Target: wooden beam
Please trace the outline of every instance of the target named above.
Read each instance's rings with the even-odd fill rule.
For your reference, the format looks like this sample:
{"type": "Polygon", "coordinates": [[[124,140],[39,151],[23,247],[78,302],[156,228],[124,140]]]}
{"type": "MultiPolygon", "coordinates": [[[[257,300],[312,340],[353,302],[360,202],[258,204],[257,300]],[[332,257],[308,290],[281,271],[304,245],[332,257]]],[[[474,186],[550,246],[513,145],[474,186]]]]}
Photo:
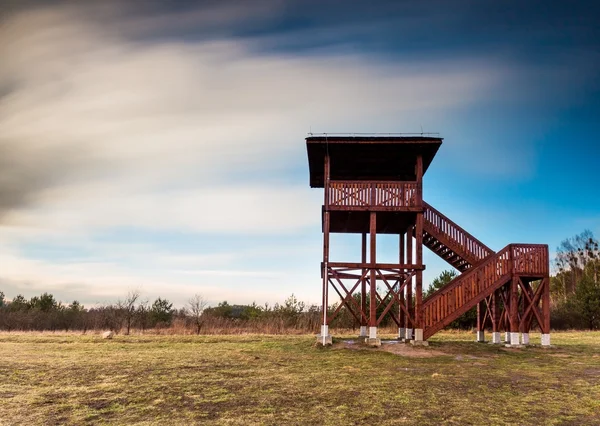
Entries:
{"type": "MultiPolygon", "coordinates": [[[[412,300],[412,276],[408,282],[406,288],[406,311],[408,312],[407,327],[409,320],[414,329],[414,312],[412,300]]],[[[412,264],[413,260],[413,228],[409,227],[407,231],[406,240],[406,260],[407,264],[412,264]]]]}
{"type": "Polygon", "coordinates": [[[376,309],[377,305],[376,294],[376,272],[375,268],[376,262],[376,213],[371,211],[370,216],[370,256],[369,260],[371,265],[370,278],[370,300],[369,327],[377,327],[376,309]]]}
{"type": "Polygon", "coordinates": [[[370,268],[374,266],[379,269],[389,269],[393,270],[398,269],[421,270],[425,270],[425,265],[411,264],[401,264],[379,263],[374,264],[370,262],[365,263],[341,262],[329,262],[328,265],[333,268],[340,268],[357,269],[370,268]]]}
{"type": "MultiPolygon", "coordinates": [[[[361,308],[362,312],[366,315],[367,307],[366,280],[366,268],[362,268],[361,289],[361,308]]],[[[366,265],[367,261],[367,237],[366,233],[362,233],[361,240],[361,263],[366,265]]],[[[363,314],[363,318],[361,322],[361,326],[367,326],[368,321],[363,314]]]]}
{"type": "MultiPolygon", "coordinates": [[[[416,275],[415,298],[415,328],[423,329],[423,313],[422,304],[423,300],[422,289],[422,285],[423,277],[422,270],[418,269],[416,275]]],[[[415,249],[416,253],[416,263],[420,265],[423,263],[423,213],[418,213],[416,217],[415,237],[416,241],[416,245],[415,249]]]]}

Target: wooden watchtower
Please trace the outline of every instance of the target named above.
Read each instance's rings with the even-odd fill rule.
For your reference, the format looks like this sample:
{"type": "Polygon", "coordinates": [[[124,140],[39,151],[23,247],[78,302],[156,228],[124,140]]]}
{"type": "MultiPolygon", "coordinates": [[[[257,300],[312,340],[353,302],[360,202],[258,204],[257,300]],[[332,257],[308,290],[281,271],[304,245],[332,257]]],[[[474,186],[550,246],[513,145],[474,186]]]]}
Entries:
{"type": "Polygon", "coordinates": [[[423,200],[423,177],[442,143],[442,137],[400,136],[311,135],[306,138],[311,188],[324,188],[324,203],[322,211],[323,261],[321,266],[323,319],[319,341],[324,344],[330,343],[329,325],[341,309],[347,309],[360,326],[360,335],[372,344],[379,344],[377,329],[387,315],[398,325],[398,337],[418,343],[424,341],[473,307],[478,307],[478,340],[483,340],[483,331],[486,325],[492,327],[494,343],[500,343],[500,329],[507,330],[505,341],[519,345],[519,333],[523,333],[522,342],[528,344],[530,328],[536,321],[543,334],[543,344],[549,344],[549,277],[548,249],[546,245],[511,244],[496,253],[423,200]],[[423,300],[423,246],[429,248],[462,273],[451,282],[423,300]],[[361,262],[330,262],[330,236],[331,232],[361,234],[361,262]],[[398,234],[398,262],[382,263],[377,260],[377,234],[398,234]],[[330,290],[334,290],[342,301],[333,312],[328,311],[330,290]]]}

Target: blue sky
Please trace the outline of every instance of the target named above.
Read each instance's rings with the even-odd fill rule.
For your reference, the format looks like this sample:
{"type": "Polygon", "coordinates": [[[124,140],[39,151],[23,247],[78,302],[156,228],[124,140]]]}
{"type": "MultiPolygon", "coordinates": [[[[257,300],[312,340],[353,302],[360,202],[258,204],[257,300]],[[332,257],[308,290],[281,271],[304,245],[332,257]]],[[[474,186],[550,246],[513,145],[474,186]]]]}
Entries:
{"type": "MultiPolygon", "coordinates": [[[[547,243],[553,249],[560,241],[587,228],[600,235],[600,193],[598,189],[600,86],[600,31],[595,21],[600,9],[589,2],[335,2],[283,1],[227,2],[124,2],[87,3],[30,1],[3,8],[0,53],[0,288],[10,298],[19,293],[29,297],[47,290],[66,302],[76,299],[88,305],[113,301],[135,288],[151,299],[161,295],[181,306],[196,292],[211,302],[258,303],[281,301],[293,293],[306,302],[320,301],[319,262],[322,254],[320,227],[321,191],[309,189],[304,137],[310,132],[439,132],[445,141],[425,177],[424,199],[496,250],[512,242],[547,243]]],[[[359,257],[358,236],[335,236],[332,247],[334,260],[353,260],[359,257]]],[[[426,283],[448,266],[426,250],[426,283]]],[[[393,238],[380,238],[382,259],[395,259],[397,243],[393,238]]]]}

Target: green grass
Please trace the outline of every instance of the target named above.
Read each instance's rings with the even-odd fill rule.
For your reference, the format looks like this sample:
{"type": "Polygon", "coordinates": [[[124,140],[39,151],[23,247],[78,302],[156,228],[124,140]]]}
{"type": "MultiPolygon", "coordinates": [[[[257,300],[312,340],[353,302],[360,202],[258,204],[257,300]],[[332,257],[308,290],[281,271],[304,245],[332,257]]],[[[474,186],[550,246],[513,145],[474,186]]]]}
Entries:
{"type": "MultiPolygon", "coordinates": [[[[509,349],[472,342],[474,334],[445,332],[433,337],[428,348],[401,348],[404,355],[352,345],[346,346],[339,338],[333,348],[316,348],[313,336],[117,336],[110,342],[96,335],[34,334],[0,334],[0,424],[245,424],[548,424],[600,424],[600,333],[553,333],[552,338],[556,348],[509,349]]],[[[401,349],[396,345],[383,345],[387,348],[401,349]]],[[[539,336],[534,336],[531,343],[539,342],[539,336]]]]}

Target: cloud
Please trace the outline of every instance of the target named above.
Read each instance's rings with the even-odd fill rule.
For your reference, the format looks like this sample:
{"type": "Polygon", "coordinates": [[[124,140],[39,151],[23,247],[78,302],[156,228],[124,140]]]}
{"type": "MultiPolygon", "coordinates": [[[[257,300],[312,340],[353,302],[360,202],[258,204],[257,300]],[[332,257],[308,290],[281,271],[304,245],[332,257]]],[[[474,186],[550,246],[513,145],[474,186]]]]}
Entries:
{"type": "MultiPolygon", "coordinates": [[[[309,275],[300,264],[291,279],[280,277],[281,267],[248,262],[241,253],[233,255],[235,261],[180,264],[162,252],[137,248],[152,268],[146,269],[133,259],[114,260],[105,249],[85,241],[98,232],[128,228],[190,233],[208,239],[226,234],[253,239],[261,235],[297,237],[308,230],[318,229],[321,194],[309,190],[303,136],[309,131],[384,131],[441,130],[449,122],[448,111],[470,107],[497,94],[515,70],[491,57],[395,60],[357,52],[331,49],[299,53],[269,49],[277,35],[244,38],[232,35],[234,27],[264,20],[266,5],[255,10],[248,21],[248,6],[204,9],[161,16],[151,13],[133,14],[112,4],[105,8],[72,5],[24,10],[9,16],[0,29],[0,39],[10,41],[0,45],[0,211],[0,237],[6,246],[0,252],[2,280],[17,289],[55,290],[65,297],[81,293],[90,301],[123,295],[127,288],[143,287],[150,295],[166,291],[184,296],[201,290],[207,299],[279,300],[293,289],[304,289],[309,275]],[[72,251],[85,248],[90,254],[70,261],[36,258],[19,249],[44,243],[48,237],[53,241],[79,238],[72,251]]],[[[124,246],[126,236],[110,240],[113,252],[124,246]]],[[[269,243],[256,244],[256,253],[273,249],[269,243]]],[[[214,255],[206,250],[198,256],[214,255]]]]}
{"type": "MultiPolygon", "coordinates": [[[[27,11],[13,17],[0,30],[0,38],[11,41],[2,45],[0,57],[11,58],[0,72],[4,95],[0,102],[0,149],[6,163],[11,165],[4,175],[0,189],[3,210],[16,209],[35,201],[48,190],[78,182],[110,182],[128,192],[143,187],[175,185],[194,178],[197,185],[213,184],[243,170],[269,168],[272,163],[297,161],[291,156],[301,152],[302,138],[311,125],[316,129],[349,128],[348,123],[360,121],[375,128],[387,118],[405,116],[399,122],[408,123],[421,111],[432,113],[440,109],[472,102],[501,79],[501,70],[479,63],[466,70],[450,62],[397,65],[386,63],[365,63],[359,55],[302,56],[257,54],[250,42],[228,39],[191,41],[179,40],[144,42],[120,37],[109,24],[103,25],[81,13],[63,6],[55,10],[45,9],[27,11]]],[[[127,21],[136,26],[136,17],[127,21]]],[[[142,27],[150,24],[143,18],[142,27]]]]}

